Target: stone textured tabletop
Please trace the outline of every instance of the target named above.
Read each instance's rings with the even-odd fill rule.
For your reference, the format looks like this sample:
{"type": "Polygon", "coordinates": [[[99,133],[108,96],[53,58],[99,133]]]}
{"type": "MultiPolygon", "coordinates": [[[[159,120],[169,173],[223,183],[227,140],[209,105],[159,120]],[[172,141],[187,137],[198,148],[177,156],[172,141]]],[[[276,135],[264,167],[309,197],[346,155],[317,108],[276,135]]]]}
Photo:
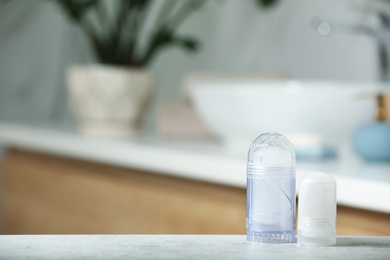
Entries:
{"type": "Polygon", "coordinates": [[[250,244],[245,241],[245,236],[239,235],[0,235],[0,259],[203,259],[325,259],[390,259],[390,237],[337,237],[337,246],[327,247],[299,247],[295,244],[250,244]]]}

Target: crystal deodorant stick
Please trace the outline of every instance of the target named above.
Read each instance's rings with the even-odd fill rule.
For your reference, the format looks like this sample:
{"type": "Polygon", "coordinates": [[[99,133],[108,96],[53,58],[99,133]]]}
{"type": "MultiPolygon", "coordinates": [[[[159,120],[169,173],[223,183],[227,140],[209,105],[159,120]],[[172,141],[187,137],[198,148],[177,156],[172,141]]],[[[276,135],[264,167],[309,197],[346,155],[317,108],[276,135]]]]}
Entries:
{"type": "Polygon", "coordinates": [[[246,219],[247,241],[254,243],[288,243],[295,242],[295,188],[296,184],[295,161],[295,155],[292,144],[282,135],[275,133],[266,133],[261,135],[252,142],[248,155],[247,170],[247,215],[246,219]]]}

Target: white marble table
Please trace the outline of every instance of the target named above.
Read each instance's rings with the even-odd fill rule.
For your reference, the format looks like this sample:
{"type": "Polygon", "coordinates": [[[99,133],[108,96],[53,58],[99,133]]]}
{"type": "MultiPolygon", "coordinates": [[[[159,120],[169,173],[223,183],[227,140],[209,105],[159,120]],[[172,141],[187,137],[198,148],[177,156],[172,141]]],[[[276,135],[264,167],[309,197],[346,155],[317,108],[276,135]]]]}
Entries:
{"type": "Polygon", "coordinates": [[[111,235],[0,235],[0,259],[203,259],[325,259],[390,259],[390,237],[337,237],[337,246],[329,247],[299,247],[295,244],[267,244],[255,245],[246,242],[244,235],[111,235]]]}

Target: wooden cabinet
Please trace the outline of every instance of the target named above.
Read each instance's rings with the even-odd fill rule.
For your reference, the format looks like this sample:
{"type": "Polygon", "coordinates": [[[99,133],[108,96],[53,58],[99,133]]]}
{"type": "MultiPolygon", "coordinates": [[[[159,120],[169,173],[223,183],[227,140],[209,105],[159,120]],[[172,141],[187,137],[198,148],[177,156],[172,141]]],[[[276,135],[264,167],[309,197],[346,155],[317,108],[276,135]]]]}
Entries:
{"type": "MultiPolygon", "coordinates": [[[[4,234],[76,234],[80,233],[91,234],[121,234],[158,233],[173,234],[245,234],[246,191],[243,189],[156,174],[49,155],[23,150],[9,149],[2,164],[2,226],[4,234]]],[[[390,215],[345,207],[338,207],[338,235],[390,235],[390,215]]]]}

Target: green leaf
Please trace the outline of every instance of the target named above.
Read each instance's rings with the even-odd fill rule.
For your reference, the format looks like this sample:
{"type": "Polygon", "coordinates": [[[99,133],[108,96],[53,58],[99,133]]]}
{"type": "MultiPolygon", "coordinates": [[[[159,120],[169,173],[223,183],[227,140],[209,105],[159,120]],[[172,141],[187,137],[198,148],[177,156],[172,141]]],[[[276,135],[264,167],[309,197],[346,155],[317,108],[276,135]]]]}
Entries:
{"type": "Polygon", "coordinates": [[[84,0],[86,1],[81,1],[79,5],[82,9],[87,10],[90,8],[95,7],[99,4],[100,0],[84,0]]]}
{"type": "Polygon", "coordinates": [[[273,6],[280,0],[256,0],[257,3],[259,7],[264,7],[268,8],[273,6]]]}
{"type": "Polygon", "coordinates": [[[177,37],[173,39],[173,43],[174,43],[181,47],[187,51],[191,52],[195,52],[199,49],[200,45],[198,41],[196,39],[188,37],[177,37]]]}
{"type": "Polygon", "coordinates": [[[378,11],[378,16],[380,20],[382,26],[387,29],[390,29],[390,18],[389,14],[388,14],[385,12],[381,10],[378,11]]]}
{"type": "MultiPolygon", "coordinates": [[[[129,9],[135,8],[134,7],[139,9],[140,10],[141,10],[150,4],[150,0],[127,0],[129,2],[129,9]]],[[[123,1],[127,1],[125,0],[123,0],[123,1]]]]}
{"type": "Polygon", "coordinates": [[[80,22],[85,16],[89,9],[96,7],[99,4],[100,0],[86,0],[82,1],[74,0],[59,0],[55,1],[69,17],[73,20],[77,22],[80,22]]]}

